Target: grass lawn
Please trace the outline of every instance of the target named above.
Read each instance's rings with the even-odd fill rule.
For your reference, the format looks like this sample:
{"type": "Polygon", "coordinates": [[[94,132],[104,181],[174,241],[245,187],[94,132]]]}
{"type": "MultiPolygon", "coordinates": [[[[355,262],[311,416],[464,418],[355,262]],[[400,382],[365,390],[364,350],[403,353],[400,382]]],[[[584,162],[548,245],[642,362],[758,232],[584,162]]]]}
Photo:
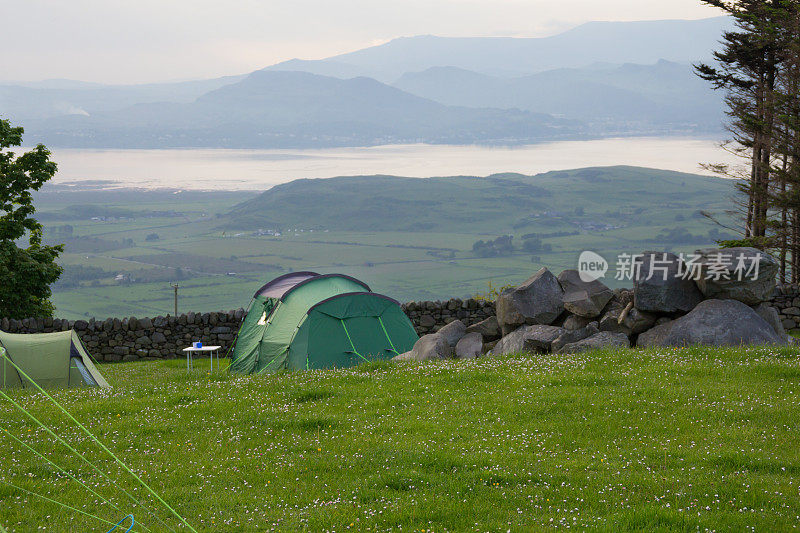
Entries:
{"type": "MultiPolygon", "coordinates": [[[[800,522],[800,363],[795,348],[602,352],[570,356],[529,356],[422,364],[371,363],[348,371],[316,371],[241,378],[202,370],[189,375],[182,360],[104,365],[100,369],[114,387],[110,390],[64,390],[54,396],[200,531],[322,530],[511,531],[563,528],[604,530],[791,530],[800,522]]],[[[118,508],[119,512],[0,432],[0,479],[115,522],[130,511],[154,532],[169,530],[142,510],[133,507],[122,492],[62,449],[52,438],[0,398],[2,426],[75,475],[118,508]]],[[[106,531],[111,527],[0,484],[0,524],[10,531],[106,531]]],[[[15,390],[11,396],[82,452],[135,497],[147,503],[169,527],[179,529],[176,521],[37,394],[15,390]]]]}

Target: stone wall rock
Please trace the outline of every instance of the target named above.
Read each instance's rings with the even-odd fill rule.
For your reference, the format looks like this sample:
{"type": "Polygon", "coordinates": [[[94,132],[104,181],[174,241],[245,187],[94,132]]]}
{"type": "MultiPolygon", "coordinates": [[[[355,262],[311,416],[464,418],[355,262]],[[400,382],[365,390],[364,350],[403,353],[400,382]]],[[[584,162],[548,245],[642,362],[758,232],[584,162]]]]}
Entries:
{"type": "Polygon", "coordinates": [[[634,301],[636,308],[641,311],[659,313],[688,313],[704,298],[693,279],[684,279],[681,273],[686,271],[686,266],[680,258],[674,254],[662,252],[645,252],[637,261],[634,283],[634,301]]]}
{"type": "Polygon", "coordinates": [[[456,320],[460,320],[466,326],[477,324],[495,315],[494,302],[470,298],[466,299],[454,299],[443,301],[414,301],[402,304],[402,308],[415,326],[417,334],[421,336],[425,334],[437,332],[446,325],[456,320]]]}
{"type": "Polygon", "coordinates": [[[613,297],[612,291],[600,281],[595,280],[588,282],[584,281],[577,270],[564,270],[557,278],[564,291],[563,302],[566,310],[576,316],[587,318],[595,318],[599,316],[607,304],[613,297]]]}
{"type": "Polygon", "coordinates": [[[696,283],[706,299],[734,299],[749,305],[757,305],[769,299],[775,288],[779,265],[776,259],[754,248],[741,247],[721,250],[716,248],[704,249],[695,251],[700,257],[698,262],[700,276],[696,283]]]}
{"type": "Polygon", "coordinates": [[[623,333],[616,333],[603,331],[595,334],[585,339],[562,346],[557,352],[560,354],[574,354],[596,349],[611,348],[630,348],[630,342],[627,336],[623,333]]]}
{"type": "Polygon", "coordinates": [[[728,346],[786,344],[786,338],[777,331],[748,305],[734,299],[720,300],[712,299],[703,301],[689,313],[675,320],[656,327],[643,333],[638,337],[637,346],[648,347],[675,346],[679,347],[696,345],[719,346],[728,346]]]}
{"type": "Polygon", "coordinates": [[[800,287],[796,284],[788,284],[779,286],[775,290],[770,305],[775,308],[784,329],[788,332],[797,332],[800,328],[800,287]]]}
{"type": "Polygon", "coordinates": [[[232,343],[244,315],[243,309],[210,313],[188,313],[175,317],[171,316],[108,318],[104,320],[90,319],[69,320],[63,319],[0,319],[0,330],[12,333],[45,333],[74,329],[95,359],[106,362],[131,361],[146,359],[161,359],[183,357],[182,349],[197,341],[202,341],[205,346],[220,345],[220,355],[225,354],[232,343]]]}
{"type": "Polygon", "coordinates": [[[483,349],[484,345],[483,340],[483,336],[478,332],[471,332],[463,336],[458,342],[455,347],[455,357],[458,359],[472,359],[477,358],[483,355],[483,349]]]}
{"type": "Polygon", "coordinates": [[[505,290],[498,296],[495,307],[499,324],[504,335],[507,335],[522,325],[551,325],[564,311],[564,291],[556,277],[546,268],[542,268],[534,275],[517,287],[505,290]]]}
{"type": "Polygon", "coordinates": [[[423,335],[415,344],[411,351],[400,354],[393,358],[394,361],[425,361],[450,358],[455,356],[455,352],[454,347],[450,345],[444,335],[437,333],[423,335]]]}

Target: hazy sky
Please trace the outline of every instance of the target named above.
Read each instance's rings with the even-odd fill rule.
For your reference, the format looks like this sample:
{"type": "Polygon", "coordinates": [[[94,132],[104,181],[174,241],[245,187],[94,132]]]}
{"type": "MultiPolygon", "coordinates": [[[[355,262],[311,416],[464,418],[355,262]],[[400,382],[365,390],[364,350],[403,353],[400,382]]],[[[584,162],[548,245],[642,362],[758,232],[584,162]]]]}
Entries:
{"type": "Polygon", "coordinates": [[[209,77],[247,72],[290,58],[317,59],[379,43],[400,36],[427,34],[450,36],[517,36],[532,37],[549,35],[590,20],[696,19],[719,15],[715,9],[703,5],[698,0],[213,0],[0,0],[0,80],[33,80],[63,78],[114,83],[129,83],[209,77]]]}

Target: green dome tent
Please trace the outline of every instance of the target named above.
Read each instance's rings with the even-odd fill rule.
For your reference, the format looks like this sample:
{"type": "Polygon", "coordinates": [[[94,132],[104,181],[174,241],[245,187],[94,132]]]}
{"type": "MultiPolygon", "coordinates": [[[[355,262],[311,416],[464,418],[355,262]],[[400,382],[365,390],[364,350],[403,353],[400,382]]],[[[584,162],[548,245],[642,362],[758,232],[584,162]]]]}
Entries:
{"type": "Polygon", "coordinates": [[[295,272],[278,277],[262,287],[256,292],[240,329],[233,352],[230,371],[244,374],[272,372],[282,369],[312,369],[349,367],[368,360],[387,359],[411,349],[417,339],[413,326],[396,300],[372,292],[366,284],[351,277],[339,274],[320,275],[312,272],[295,272]]]}
{"type": "Polygon", "coordinates": [[[80,338],[73,330],[60,332],[33,334],[13,334],[0,331],[0,358],[0,378],[3,388],[21,388],[33,387],[14,364],[41,387],[82,387],[86,386],[108,388],[108,384],[94,365],[80,338]]]}

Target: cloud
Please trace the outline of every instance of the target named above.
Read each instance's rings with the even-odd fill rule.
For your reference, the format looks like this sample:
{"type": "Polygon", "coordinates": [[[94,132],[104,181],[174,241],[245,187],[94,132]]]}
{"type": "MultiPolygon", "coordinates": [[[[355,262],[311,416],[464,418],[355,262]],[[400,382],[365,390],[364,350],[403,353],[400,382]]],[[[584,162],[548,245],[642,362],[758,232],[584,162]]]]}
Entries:
{"type": "Polygon", "coordinates": [[[313,59],[326,57],[402,36],[428,34],[454,36],[544,36],[590,20],[629,20],[675,18],[698,18],[717,15],[716,11],[693,0],[560,0],[378,0],[292,0],[231,0],[224,2],[205,0],[71,0],[67,3],[50,0],[27,0],[0,4],[0,20],[4,21],[0,47],[16,53],[0,55],[0,79],[19,79],[67,78],[106,82],[138,82],[205,77],[245,72],[293,57],[313,59]]]}

